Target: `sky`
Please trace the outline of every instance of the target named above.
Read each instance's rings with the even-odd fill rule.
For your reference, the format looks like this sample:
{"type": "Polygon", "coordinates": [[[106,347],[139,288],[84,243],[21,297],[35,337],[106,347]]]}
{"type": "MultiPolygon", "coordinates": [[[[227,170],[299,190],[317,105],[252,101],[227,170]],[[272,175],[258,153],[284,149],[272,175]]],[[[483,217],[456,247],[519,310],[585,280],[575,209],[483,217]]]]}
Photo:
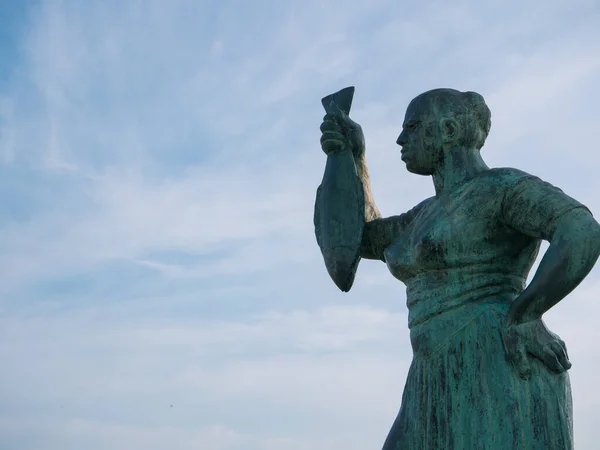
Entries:
{"type": "MultiPolygon", "coordinates": [[[[402,213],[433,193],[432,180],[407,173],[395,144],[408,101],[426,90],[443,86],[482,93],[492,112],[492,129],[482,154],[491,167],[519,167],[556,185],[600,215],[600,159],[597,134],[600,117],[600,2],[596,0],[445,1],[401,2],[394,0],[181,1],[137,0],[0,0],[0,448],[10,450],[190,450],[359,450],[380,448],[396,415],[411,357],[404,286],[393,278],[381,262],[362,261],[352,291],[342,294],[328,277],[313,233],[313,204],[326,159],[319,146],[322,97],[350,85],[357,86],[351,116],[364,128],[375,199],[384,216],[402,213]]],[[[579,288],[545,316],[548,326],[566,341],[570,352],[577,449],[596,449],[600,396],[597,381],[600,334],[600,268],[595,268],[579,288]]]]}

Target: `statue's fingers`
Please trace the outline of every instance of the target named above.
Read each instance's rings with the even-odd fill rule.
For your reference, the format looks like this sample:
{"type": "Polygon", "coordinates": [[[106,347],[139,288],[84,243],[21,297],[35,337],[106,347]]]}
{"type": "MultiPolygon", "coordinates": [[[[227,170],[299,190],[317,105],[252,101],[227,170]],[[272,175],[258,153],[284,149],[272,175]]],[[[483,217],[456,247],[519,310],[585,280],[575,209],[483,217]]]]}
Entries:
{"type": "Polygon", "coordinates": [[[551,350],[555,353],[560,364],[564,370],[570,369],[572,365],[568,358],[566,351],[566,347],[564,345],[564,341],[561,346],[561,342],[552,342],[550,345],[551,350]]]}
{"type": "Polygon", "coordinates": [[[513,365],[522,379],[528,379],[531,374],[531,369],[526,350],[519,335],[514,332],[507,332],[503,338],[504,344],[508,359],[513,365]]]}
{"type": "Polygon", "coordinates": [[[525,347],[519,341],[514,351],[514,363],[521,377],[526,380],[531,376],[531,369],[530,364],[525,347]]]}
{"type": "Polygon", "coordinates": [[[340,151],[344,149],[345,145],[344,141],[339,139],[331,138],[327,138],[325,135],[321,137],[321,146],[324,152],[328,154],[334,152],[340,151]]]}
{"type": "Polygon", "coordinates": [[[341,133],[334,131],[324,131],[320,139],[322,143],[326,141],[338,141],[342,142],[344,141],[344,137],[341,133]]]}
{"type": "Polygon", "coordinates": [[[558,343],[563,350],[566,356],[567,360],[569,359],[567,348],[566,344],[562,339],[558,338],[558,343]]]}
{"type": "Polygon", "coordinates": [[[542,361],[548,368],[555,372],[560,373],[564,372],[566,370],[560,362],[558,357],[550,346],[545,346],[537,345],[532,349],[530,351],[531,354],[542,361]]]}
{"type": "Polygon", "coordinates": [[[339,124],[332,120],[326,120],[321,124],[320,129],[322,132],[337,132],[341,131],[341,128],[339,124]]]}
{"type": "Polygon", "coordinates": [[[358,124],[351,119],[350,118],[348,114],[347,114],[343,111],[339,109],[338,110],[335,114],[335,120],[343,129],[350,130],[354,130],[358,128],[358,124]]]}
{"type": "Polygon", "coordinates": [[[349,119],[348,115],[344,112],[338,107],[334,112],[327,113],[324,117],[323,120],[325,122],[331,122],[335,123],[339,126],[344,126],[345,124],[349,119]]]}

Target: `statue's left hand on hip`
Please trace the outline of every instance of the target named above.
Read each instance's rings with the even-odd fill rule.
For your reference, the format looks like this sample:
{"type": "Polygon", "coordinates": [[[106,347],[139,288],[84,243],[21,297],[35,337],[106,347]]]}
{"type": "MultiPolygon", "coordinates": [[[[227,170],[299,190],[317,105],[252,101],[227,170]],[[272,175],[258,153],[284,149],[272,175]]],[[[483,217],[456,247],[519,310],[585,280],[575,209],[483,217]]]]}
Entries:
{"type": "Polygon", "coordinates": [[[531,362],[529,358],[532,356],[540,360],[547,368],[556,373],[561,373],[571,368],[571,364],[569,360],[565,344],[559,336],[549,330],[541,319],[537,319],[521,323],[508,323],[503,334],[503,339],[507,357],[512,363],[523,379],[528,379],[531,375],[531,362]]]}

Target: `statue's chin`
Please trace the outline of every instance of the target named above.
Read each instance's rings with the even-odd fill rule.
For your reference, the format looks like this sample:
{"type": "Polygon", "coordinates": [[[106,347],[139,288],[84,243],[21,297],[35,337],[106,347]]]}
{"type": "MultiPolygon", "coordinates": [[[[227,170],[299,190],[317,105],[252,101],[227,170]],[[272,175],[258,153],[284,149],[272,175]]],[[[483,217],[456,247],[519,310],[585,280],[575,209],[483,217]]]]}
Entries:
{"type": "Polygon", "coordinates": [[[406,161],[406,168],[408,172],[415,174],[424,176],[428,176],[432,174],[428,171],[412,166],[409,160],[407,163],[406,161]]]}

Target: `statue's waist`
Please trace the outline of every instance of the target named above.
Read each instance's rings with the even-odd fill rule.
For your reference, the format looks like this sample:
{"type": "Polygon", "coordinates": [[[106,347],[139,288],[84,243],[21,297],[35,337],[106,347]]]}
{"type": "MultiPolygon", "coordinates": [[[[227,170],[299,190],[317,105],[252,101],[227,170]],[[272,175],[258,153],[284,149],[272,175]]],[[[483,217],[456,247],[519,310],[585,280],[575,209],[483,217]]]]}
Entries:
{"type": "Polygon", "coordinates": [[[409,327],[411,331],[411,341],[415,355],[425,355],[430,353],[474,317],[491,309],[500,314],[505,314],[514,298],[522,291],[524,281],[519,277],[499,273],[493,274],[463,274],[457,275],[447,271],[443,273],[421,275],[407,282],[407,303],[409,311],[409,327]]]}
{"type": "Polygon", "coordinates": [[[493,299],[494,302],[509,303],[524,289],[524,278],[509,274],[501,273],[444,270],[425,273],[416,276],[407,282],[407,304],[409,311],[409,329],[444,313],[467,304],[493,299]]]}

